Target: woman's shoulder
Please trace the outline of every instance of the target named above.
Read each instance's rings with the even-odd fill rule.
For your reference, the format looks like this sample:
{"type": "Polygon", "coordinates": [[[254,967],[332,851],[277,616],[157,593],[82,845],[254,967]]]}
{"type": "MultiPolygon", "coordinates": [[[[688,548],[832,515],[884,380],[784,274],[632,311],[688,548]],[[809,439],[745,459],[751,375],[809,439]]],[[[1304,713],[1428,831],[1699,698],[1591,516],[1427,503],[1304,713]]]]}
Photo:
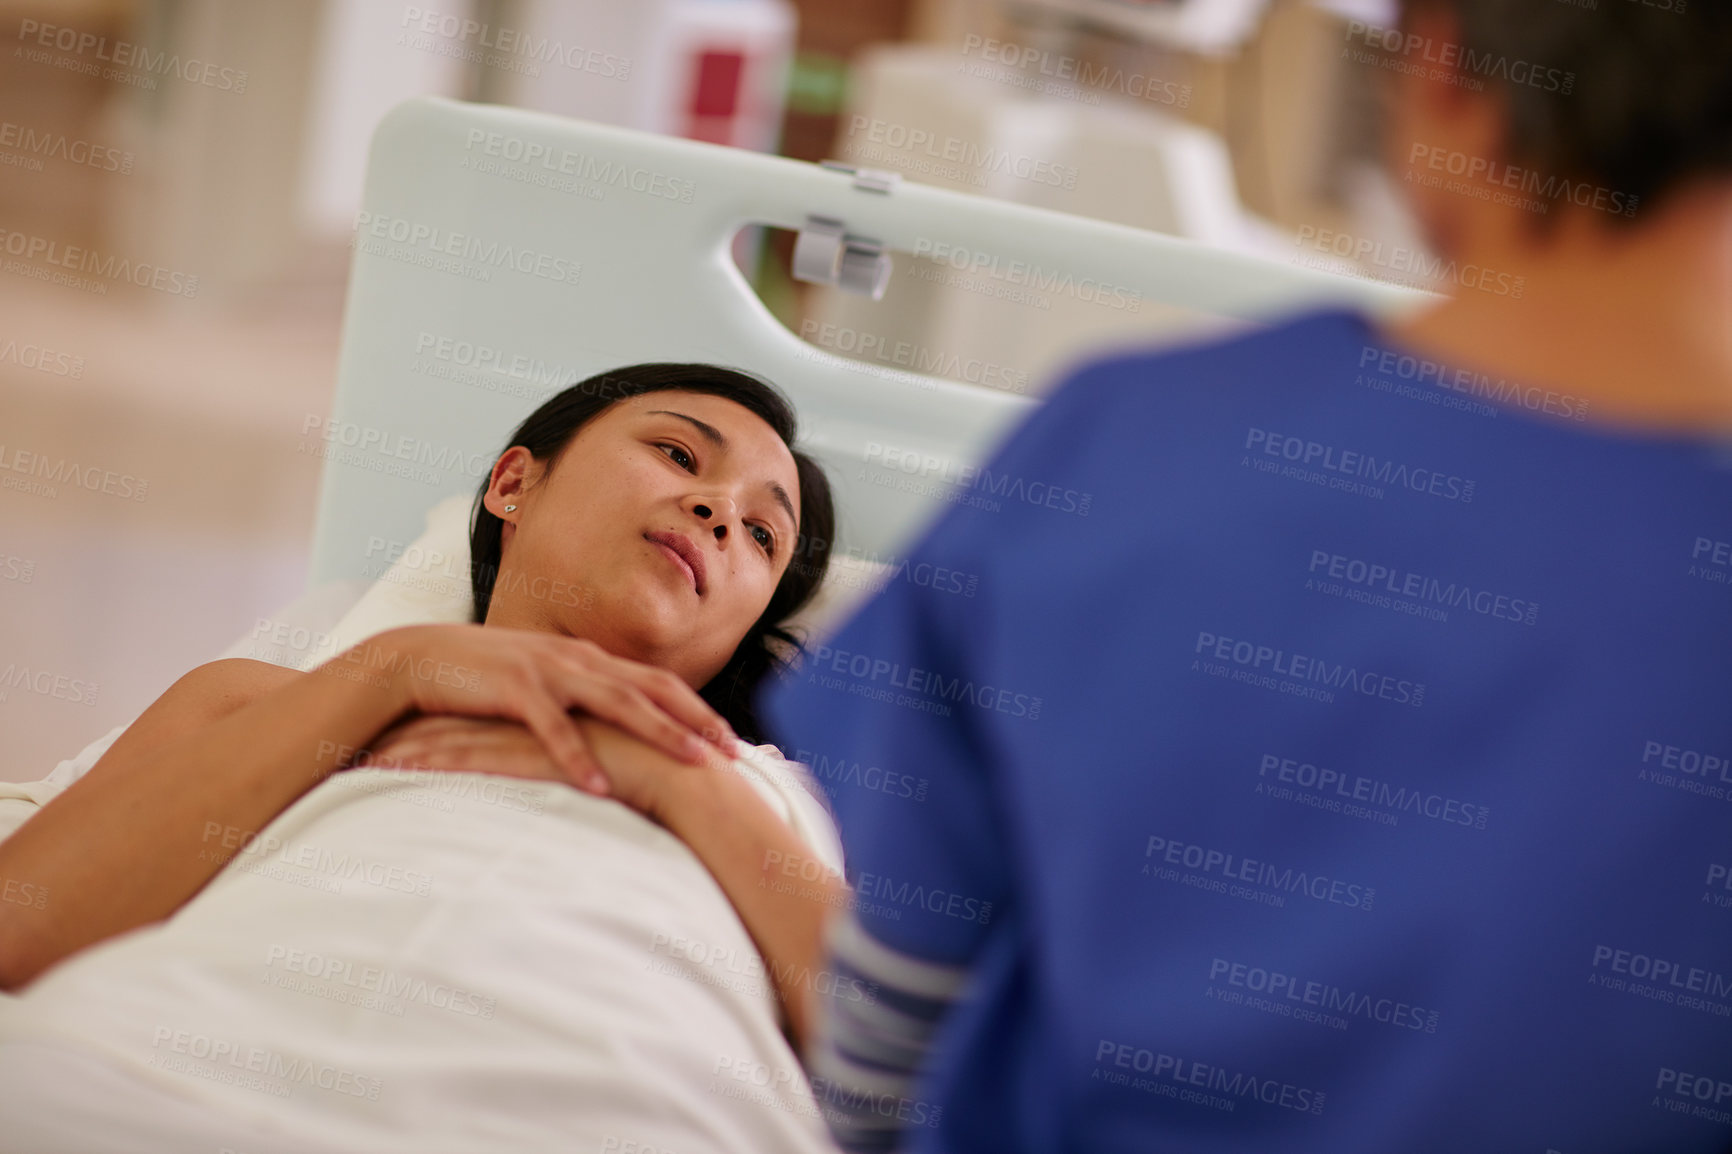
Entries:
{"type": "Polygon", "coordinates": [[[53,785],[57,793],[80,779],[129,733],[135,736],[128,744],[150,743],[216,720],[240,708],[299,673],[265,662],[237,658],[216,660],[199,665],[176,680],[143,714],[131,721],[118,725],[83,748],[78,754],[59,762],[40,784],[53,785]]]}
{"type": "Polygon", "coordinates": [[[779,814],[827,865],[839,875],[844,871],[844,857],[834,815],[822,788],[804,764],[786,758],[775,744],[752,745],[742,741],[736,751],[735,766],[741,768],[761,793],[770,792],[781,804],[771,803],[779,814]]]}
{"type": "Polygon", "coordinates": [[[182,707],[208,714],[207,720],[215,720],[248,704],[263,694],[304,675],[301,671],[250,658],[222,658],[197,666],[175,682],[159,701],[173,693],[182,707]]]}
{"type": "Polygon", "coordinates": [[[306,674],[265,662],[242,658],[225,658],[201,664],[179,678],[135,720],[113,736],[110,747],[120,747],[127,757],[225,718],[288,681],[306,674]]]}

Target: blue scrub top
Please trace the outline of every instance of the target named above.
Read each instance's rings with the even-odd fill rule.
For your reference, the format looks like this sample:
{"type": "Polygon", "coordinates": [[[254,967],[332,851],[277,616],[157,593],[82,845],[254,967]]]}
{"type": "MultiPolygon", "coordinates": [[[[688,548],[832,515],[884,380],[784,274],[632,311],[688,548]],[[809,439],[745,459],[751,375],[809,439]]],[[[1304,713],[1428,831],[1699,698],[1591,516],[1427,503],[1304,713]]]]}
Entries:
{"type": "MultiPolygon", "coordinates": [[[[896,1126],[910,1151],[1368,1152],[1732,1150],[1732,453],[1711,439],[1614,430],[1569,394],[1438,366],[1385,343],[1360,315],[1325,311],[1210,347],[1095,361],[1068,378],[980,469],[932,485],[944,506],[885,589],[760,702],[785,754],[811,763],[838,816],[856,896],[842,969],[875,983],[881,1006],[937,1023],[896,1126]],[[946,994],[947,967],[969,983],[946,994]]],[[[877,1028],[864,1009],[828,1041],[884,1074],[898,1059],[854,1035],[877,1028]]]]}

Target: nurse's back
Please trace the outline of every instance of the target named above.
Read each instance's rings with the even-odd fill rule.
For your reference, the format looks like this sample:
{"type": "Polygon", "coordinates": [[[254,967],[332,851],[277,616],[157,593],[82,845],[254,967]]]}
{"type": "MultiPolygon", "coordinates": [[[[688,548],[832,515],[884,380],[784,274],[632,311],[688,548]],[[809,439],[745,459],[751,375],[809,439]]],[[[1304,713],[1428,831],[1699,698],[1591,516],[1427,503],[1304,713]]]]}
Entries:
{"type": "Polygon", "coordinates": [[[1706,439],[1633,438],[1476,398],[1499,383],[1472,376],[1416,380],[1422,361],[1384,346],[1358,317],[1326,313],[1208,353],[1097,365],[1054,416],[1088,410],[1093,433],[1057,432],[1003,463],[1008,473],[1039,472],[1094,495],[1089,517],[1031,517],[1001,528],[1020,556],[986,545],[987,515],[940,554],[960,568],[994,575],[984,617],[961,612],[953,637],[996,652],[967,676],[1044,698],[1037,720],[967,714],[998,753],[990,804],[1005,816],[1000,849],[1017,894],[980,893],[1040,946],[984,982],[981,1032],[968,1040],[980,1110],[989,1086],[1047,1081],[1070,1149],[1128,1149],[1167,1133],[1177,1149],[1236,1150],[1254,1132],[1282,1150],[1722,1150],[1732,1139],[1732,584],[1732,453],[1706,439]]]}
{"type": "Polygon", "coordinates": [[[772,712],[805,749],[928,779],[912,800],[830,778],[861,902],[838,942],[839,963],[908,996],[900,1022],[863,1022],[839,1007],[819,1071],[883,1085],[935,1043],[927,1073],[904,1092],[941,1112],[909,1145],[921,1150],[1724,1151],[1732,1141],[1732,415],[1732,8],[1538,5],[1519,19],[1483,0],[1411,7],[1408,45],[1447,44],[1578,71],[1571,95],[1490,85],[1483,97],[1417,70],[1404,76],[1392,140],[1410,198],[1461,287],[1452,302],[1382,332],[1352,313],[1321,313],[1208,350],[1098,361],[1063,383],[911,556],[978,579],[975,597],[895,584],[847,627],[772,712]],[[1538,215],[1452,181],[1454,157],[1521,166],[1578,188],[1538,215]]]}

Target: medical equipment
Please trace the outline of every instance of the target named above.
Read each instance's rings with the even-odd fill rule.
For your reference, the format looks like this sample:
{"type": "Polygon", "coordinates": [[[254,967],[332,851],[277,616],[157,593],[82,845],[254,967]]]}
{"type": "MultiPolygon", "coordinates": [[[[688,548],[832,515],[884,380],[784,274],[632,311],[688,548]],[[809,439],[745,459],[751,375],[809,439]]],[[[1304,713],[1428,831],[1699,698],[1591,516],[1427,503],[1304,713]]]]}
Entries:
{"type": "Polygon", "coordinates": [[[1135,229],[836,168],[529,112],[425,97],[394,108],[375,134],[354,254],[333,413],[306,421],[325,458],[309,584],[377,576],[377,541],[413,541],[429,506],[447,495],[475,492],[510,430],[548,394],[608,368],[644,361],[707,361],[760,373],[788,392],[800,413],[803,445],[830,470],[840,512],[837,549],[884,557],[944,507],[921,490],[876,482],[864,465],[893,453],[929,473],[964,477],[1035,401],[1028,396],[862,363],[813,347],[786,329],[758,299],[728,254],[734,235],[749,223],[808,230],[815,218],[841,222],[848,236],[894,258],[934,239],[983,261],[1020,262],[1135,290],[1145,298],[1254,322],[1307,305],[1346,304],[1389,315],[1428,300],[1423,293],[1225,252],[1135,229]]]}
{"type": "MultiPolygon", "coordinates": [[[[612,124],[760,151],[774,151],[780,136],[789,68],[795,51],[798,14],[790,0],[634,0],[632,4],[572,3],[568,0],[525,0],[512,20],[556,43],[583,48],[559,58],[560,66],[491,70],[484,98],[509,105],[560,113],[581,108],[586,116],[612,124]]],[[[538,41],[520,36],[516,51],[523,53],[538,41]]]]}

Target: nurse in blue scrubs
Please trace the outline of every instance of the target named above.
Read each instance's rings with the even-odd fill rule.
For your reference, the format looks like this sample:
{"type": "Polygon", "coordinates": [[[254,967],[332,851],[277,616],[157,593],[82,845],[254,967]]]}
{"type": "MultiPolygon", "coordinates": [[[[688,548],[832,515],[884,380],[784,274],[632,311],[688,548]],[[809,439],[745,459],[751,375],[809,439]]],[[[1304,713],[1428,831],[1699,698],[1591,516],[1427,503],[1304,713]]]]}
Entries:
{"type": "Polygon", "coordinates": [[[1395,325],[1343,311],[1314,312],[1222,344],[1096,360],[1076,369],[941,512],[890,585],[761,703],[781,748],[811,762],[840,819],[854,902],[826,931],[837,991],[875,983],[875,999],[831,998],[806,1057],[847,1150],[1309,1152],[1728,1150],[1732,1145],[1732,231],[1732,5],[1409,0],[1399,35],[1353,30],[1355,53],[1381,53],[1395,90],[1389,157],[1454,291],[1449,301],[1395,325]],[[962,581],[916,581],[939,568],[962,581]]]}

